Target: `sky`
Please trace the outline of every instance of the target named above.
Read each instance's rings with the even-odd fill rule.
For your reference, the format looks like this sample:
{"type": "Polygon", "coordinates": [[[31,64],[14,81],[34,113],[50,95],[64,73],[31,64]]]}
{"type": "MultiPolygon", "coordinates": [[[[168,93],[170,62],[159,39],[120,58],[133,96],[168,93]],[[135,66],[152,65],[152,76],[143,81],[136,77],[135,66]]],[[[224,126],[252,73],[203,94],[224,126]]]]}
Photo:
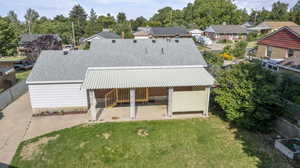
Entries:
{"type": "MultiPolygon", "coordinates": [[[[186,6],[188,2],[192,2],[195,0],[0,0],[0,16],[5,16],[9,10],[14,10],[18,15],[19,19],[24,20],[25,13],[27,8],[32,8],[38,11],[41,16],[53,17],[60,14],[67,16],[70,10],[74,5],[79,3],[82,7],[83,6],[88,14],[92,7],[98,15],[105,15],[108,13],[115,15],[119,12],[125,12],[129,19],[135,18],[139,16],[143,16],[147,18],[151,17],[157,10],[167,6],[173,7],[171,8],[176,9],[181,9],[186,6]]],[[[235,0],[236,5],[240,8],[246,8],[249,12],[251,8],[255,9],[261,9],[263,6],[267,9],[271,9],[272,3],[278,0],[235,0]]],[[[289,3],[290,7],[291,7],[295,4],[297,0],[280,0],[282,2],[289,3]]]]}

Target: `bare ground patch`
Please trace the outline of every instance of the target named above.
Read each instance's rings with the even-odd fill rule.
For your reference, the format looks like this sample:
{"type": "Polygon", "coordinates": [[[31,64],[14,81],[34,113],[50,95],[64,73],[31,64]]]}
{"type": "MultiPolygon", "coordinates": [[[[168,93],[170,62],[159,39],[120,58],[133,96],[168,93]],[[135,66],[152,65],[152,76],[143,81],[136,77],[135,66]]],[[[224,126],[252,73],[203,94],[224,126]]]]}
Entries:
{"type": "Polygon", "coordinates": [[[20,154],[23,160],[29,160],[33,159],[33,154],[35,153],[39,153],[41,152],[41,148],[39,148],[43,145],[47,144],[49,141],[57,139],[60,136],[58,135],[51,137],[44,137],[39,139],[38,141],[30,143],[24,146],[21,152],[21,154],[20,154]]]}

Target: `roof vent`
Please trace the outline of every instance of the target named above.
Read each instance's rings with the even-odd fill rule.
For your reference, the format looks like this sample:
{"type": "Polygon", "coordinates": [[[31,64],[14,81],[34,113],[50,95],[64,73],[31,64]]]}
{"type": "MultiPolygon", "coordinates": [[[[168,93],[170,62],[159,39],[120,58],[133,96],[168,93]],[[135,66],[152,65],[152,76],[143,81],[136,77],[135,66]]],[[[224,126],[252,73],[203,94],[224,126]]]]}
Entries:
{"type": "Polygon", "coordinates": [[[164,53],[164,48],[161,48],[161,52],[163,56],[165,52],[164,53]]]}
{"type": "Polygon", "coordinates": [[[179,40],[177,39],[174,40],[176,41],[174,42],[179,43],[179,40]]]}
{"type": "Polygon", "coordinates": [[[156,43],[156,40],[152,40],[152,43],[156,43]]]}
{"type": "Polygon", "coordinates": [[[112,40],[112,43],[116,43],[116,40],[112,40]]]}
{"type": "Polygon", "coordinates": [[[137,43],[137,40],[133,40],[133,43],[137,43]]]}
{"type": "Polygon", "coordinates": [[[69,51],[67,50],[63,50],[63,55],[68,55],[69,51]]]}

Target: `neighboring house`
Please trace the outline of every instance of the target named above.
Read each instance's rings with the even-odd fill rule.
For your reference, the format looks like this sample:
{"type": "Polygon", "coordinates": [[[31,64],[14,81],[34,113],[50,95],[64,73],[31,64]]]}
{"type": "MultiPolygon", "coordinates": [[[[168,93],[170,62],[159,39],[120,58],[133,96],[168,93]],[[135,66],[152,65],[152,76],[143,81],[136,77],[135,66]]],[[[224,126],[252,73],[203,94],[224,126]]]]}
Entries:
{"type": "Polygon", "coordinates": [[[62,41],[60,37],[58,35],[54,34],[23,34],[21,37],[21,39],[18,50],[19,51],[19,55],[24,56],[26,56],[31,59],[35,60],[39,55],[42,50],[62,50],[62,41]]]}
{"type": "Polygon", "coordinates": [[[291,27],[283,27],[278,30],[267,35],[261,39],[257,41],[258,47],[256,56],[260,58],[265,58],[275,60],[281,60],[286,59],[290,57],[300,57],[300,26],[293,26],[291,27]]]}
{"type": "Polygon", "coordinates": [[[133,34],[135,39],[141,39],[158,38],[190,38],[192,37],[190,33],[185,29],[180,27],[151,27],[147,28],[139,28],[138,31],[133,34]]]}
{"type": "Polygon", "coordinates": [[[203,35],[204,33],[202,30],[198,29],[191,29],[193,30],[189,30],[189,33],[194,37],[198,37],[203,35]]]}
{"type": "MultiPolygon", "coordinates": [[[[208,116],[208,111],[210,88],[214,82],[214,78],[204,69],[207,65],[201,54],[195,45],[192,39],[157,39],[147,40],[125,39],[103,40],[94,40],[91,44],[90,50],[74,51],[65,52],[59,51],[43,51],[40,56],[27,80],[32,106],[34,113],[57,111],[89,111],[93,120],[97,119],[99,109],[109,109],[123,103],[129,103],[129,110],[127,114],[132,119],[136,119],[137,115],[136,110],[136,103],[148,104],[154,101],[160,101],[165,102],[168,108],[165,112],[165,117],[172,117],[175,113],[196,112],[202,112],[202,116],[208,116]]],[[[123,110],[119,115],[126,115],[123,110]]]]}
{"type": "Polygon", "coordinates": [[[212,40],[214,41],[223,40],[236,40],[234,41],[242,40],[246,40],[247,36],[247,30],[244,26],[238,25],[210,25],[204,32],[205,36],[206,36],[212,40]]]}
{"type": "Polygon", "coordinates": [[[241,25],[247,28],[253,27],[256,26],[252,23],[254,22],[246,22],[241,25]]]}
{"type": "Polygon", "coordinates": [[[256,31],[261,33],[262,34],[270,33],[278,30],[283,27],[290,26],[299,26],[295,23],[290,21],[266,21],[264,22],[263,22],[252,28],[249,28],[250,31],[256,31]]]}
{"type": "Polygon", "coordinates": [[[83,42],[91,42],[92,40],[105,39],[120,39],[121,37],[115,33],[113,32],[107,31],[109,30],[105,30],[105,31],[100,32],[96,34],[84,39],[83,42]]]}
{"type": "Polygon", "coordinates": [[[15,70],[13,67],[0,67],[0,89],[5,89],[9,88],[15,84],[16,83],[16,79],[15,70]]]}

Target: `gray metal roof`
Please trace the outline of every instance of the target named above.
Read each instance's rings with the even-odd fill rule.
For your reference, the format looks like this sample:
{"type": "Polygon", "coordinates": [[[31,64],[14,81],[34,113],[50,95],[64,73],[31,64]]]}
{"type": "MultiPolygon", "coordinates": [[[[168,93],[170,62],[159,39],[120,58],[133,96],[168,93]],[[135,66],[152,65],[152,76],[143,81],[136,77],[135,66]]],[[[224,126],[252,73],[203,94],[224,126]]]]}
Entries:
{"type": "Polygon", "coordinates": [[[61,41],[61,38],[56,34],[24,34],[20,36],[22,37],[21,38],[20,43],[23,43],[32,42],[40,38],[49,36],[50,37],[59,41],[61,41]]]}
{"type": "Polygon", "coordinates": [[[113,44],[113,40],[95,40],[92,42],[90,50],[75,51],[71,51],[65,56],[62,51],[42,51],[30,75],[26,81],[30,83],[35,83],[67,81],[83,81],[86,72],[89,67],[140,67],[159,66],[157,67],[166,66],[207,66],[207,65],[201,54],[195,45],[192,39],[181,39],[177,42],[174,41],[176,40],[158,39],[154,42],[149,39],[134,40],[132,39],[117,39],[113,44]]]}
{"type": "Polygon", "coordinates": [[[220,34],[247,34],[247,30],[244,26],[238,25],[213,25],[209,27],[204,31],[207,32],[212,32],[220,34]]]}
{"type": "Polygon", "coordinates": [[[153,36],[188,36],[190,35],[188,31],[186,29],[179,27],[151,27],[149,35],[150,33],[153,36]]]}
{"type": "Polygon", "coordinates": [[[88,69],[83,85],[84,89],[100,89],[123,88],[132,88],[155,87],[164,87],[187,86],[209,86],[213,85],[214,81],[213,77],[203,68],[148,68],[144,69],[88,69]]]}
{"type": "Polygon", "coordinates": [[[115,33],[107,31],[102,31],[104,32],[100,32],[83,40],[84,41],[89,41],[97,37],[100,39],[120,39],[121,37],[115,33]]]}

